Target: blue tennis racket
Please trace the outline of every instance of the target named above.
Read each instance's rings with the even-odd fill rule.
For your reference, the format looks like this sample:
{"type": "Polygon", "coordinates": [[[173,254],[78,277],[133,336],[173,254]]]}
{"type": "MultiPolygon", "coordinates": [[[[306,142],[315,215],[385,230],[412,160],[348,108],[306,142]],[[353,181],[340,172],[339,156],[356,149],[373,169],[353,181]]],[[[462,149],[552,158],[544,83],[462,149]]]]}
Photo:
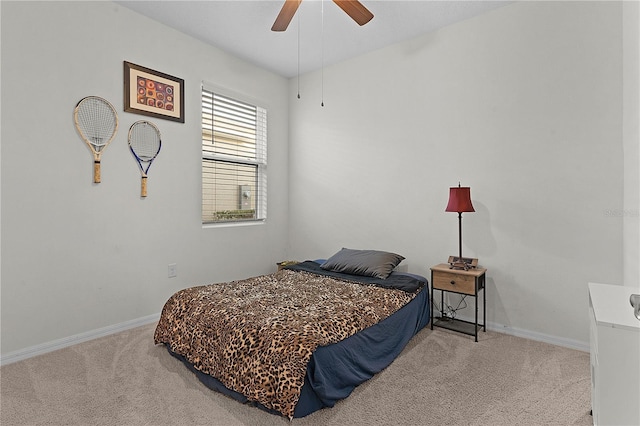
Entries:
{"type": "Polygon", "coordinates": [[[161,138],[159,130],[153,123],[143,120],[135,122],[130,128],[128,135],[128,143],[131,151],[138,163],[142,175],[141,186],[141,197],[147,197],[147,177],[150,166],[160,151],[161,147],[161,138]]]}

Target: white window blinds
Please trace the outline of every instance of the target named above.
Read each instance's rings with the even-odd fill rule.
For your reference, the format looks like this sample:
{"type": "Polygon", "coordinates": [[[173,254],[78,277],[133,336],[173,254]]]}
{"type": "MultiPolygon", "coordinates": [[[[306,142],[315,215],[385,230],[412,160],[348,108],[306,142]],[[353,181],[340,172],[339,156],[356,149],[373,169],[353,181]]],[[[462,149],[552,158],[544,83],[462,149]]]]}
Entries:
{"type": "Polygon", "coordinates": [[[203,88],[202,95],[202,223],[213,223],[262,220],[266,219],[266,171],[267,113],[265,109],[237,99],[233,99],[203,88]]]}

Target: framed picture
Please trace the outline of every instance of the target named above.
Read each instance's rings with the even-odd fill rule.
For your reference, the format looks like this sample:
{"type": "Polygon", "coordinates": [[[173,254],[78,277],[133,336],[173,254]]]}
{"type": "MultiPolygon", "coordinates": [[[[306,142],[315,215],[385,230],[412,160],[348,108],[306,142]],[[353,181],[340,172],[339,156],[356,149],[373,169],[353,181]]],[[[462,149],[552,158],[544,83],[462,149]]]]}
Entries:
{"type": "Polygon", "coordinates": [[[124,61],[124,111],[180,122],[184,124],[184,80],[147,68],[124,61]]]}

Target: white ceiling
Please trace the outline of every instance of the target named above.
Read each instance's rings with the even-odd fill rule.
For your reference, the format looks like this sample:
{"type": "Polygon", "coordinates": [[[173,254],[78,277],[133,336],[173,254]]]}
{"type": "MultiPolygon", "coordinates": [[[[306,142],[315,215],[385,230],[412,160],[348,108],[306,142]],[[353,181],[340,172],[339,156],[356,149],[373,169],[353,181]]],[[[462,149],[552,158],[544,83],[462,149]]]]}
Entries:
{"type": "Polygon", "coordinates": [[[286,32],[272,32],[270,29],[285,0],[170,1],[142,0],[129,1],[117,0],[119,4],[230,53],[286,77],[292,77],[378,49],[480,14],[504,5],[512,1],[464,0],[360,0],[374,15],[373,19],[361,28],[332,1],[304,0],[286,32]]]}

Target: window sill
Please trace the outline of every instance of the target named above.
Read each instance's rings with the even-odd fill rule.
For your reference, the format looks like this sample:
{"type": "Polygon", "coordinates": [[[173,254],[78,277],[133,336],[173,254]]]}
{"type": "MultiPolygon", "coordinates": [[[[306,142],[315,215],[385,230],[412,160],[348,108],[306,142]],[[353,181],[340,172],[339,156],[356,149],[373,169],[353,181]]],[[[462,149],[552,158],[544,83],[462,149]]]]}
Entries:
{"type": "Polygon", "coordinates": [[[267,221],[264,219],[260,219],[258,220],[252,220],[232,222],[227,222],[207,223],[203,223],[202,226],[203,229],[217,228],[230,227],[238,227],[253,226],[262,225],[267,221]]]}

